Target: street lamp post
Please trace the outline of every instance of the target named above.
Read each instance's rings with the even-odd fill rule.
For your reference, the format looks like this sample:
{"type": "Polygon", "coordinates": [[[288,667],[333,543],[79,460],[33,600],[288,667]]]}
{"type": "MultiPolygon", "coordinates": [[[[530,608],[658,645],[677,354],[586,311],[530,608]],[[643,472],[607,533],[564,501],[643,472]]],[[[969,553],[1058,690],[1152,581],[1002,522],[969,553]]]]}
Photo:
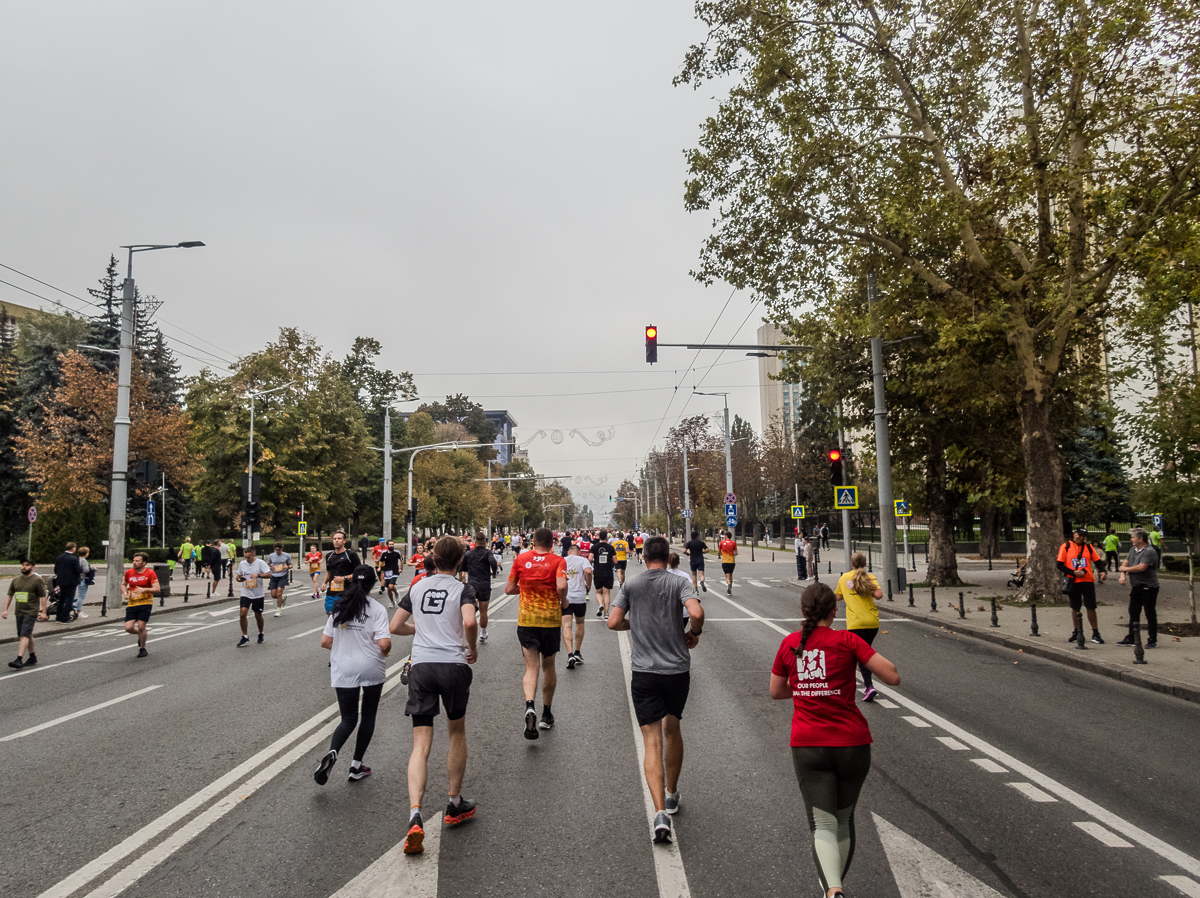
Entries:
{"type": "Polygon", "coordinates": [[[726,494],[733,494],[733,488],[731,458],[730,425],[728,403],[728,393],[706,392],[693,391],[694,395],[721,396],[724,400],[724,446],[726,466],[726,494]]]}
{"type": "Polygon", "coordinates": [[[413,474],[416,454],[427,449],[452,450],[477,446],[477,442],[466,443],[457,441],[448,441],[435,444],[430,444],[417,447],[407,447],[395,450],[395,453],[411,452],[408,469],[408,493],[406,543],[406,554],[411,551],[413,530],[415,523],[415,517],[412,513],[413,481],[413,474]]]}
{"type": "MultiPolygon", "coordinates": [[[[246,498],[249,502],[254,495],[253,484],[253,451],[254,439],[255,399],[282,391],[294,385],[295,381],[291,381],[282,386],[263,391],[248,391],[250,407],[249,444],[246,490],[246,498]]],[[[243,550],[247,547],[253,539],[253,534],[250,527],[247,523],[245,536],[243,540],[243,550]]]]}
{"type": "Polygon", "coordinates": [[[114,423],[113,466],[110,490],[109,544],[106,562],[106,588],[100,615],[106,617],[109,604],[119,607],[124,569],[128,491],[128,465],[130,414],[130,392],[133,343],[135,282],[132,277],[132,257],[135,252],[172,248],[188,248],[205,246],[201,241],[187,241],[171,245],[128,245],[120,247],[129,250],[127,272],[122,289],[122,306],[116,417],[114,423]]]}
{"type": "MultiPolygon", "coordinates": [[[[889,433],[887,417],[885,381],[883,366],[883,341],[881,336],[873,336],[870,342],[872,362],[878,493],[881,528],[881,544],[884,572],[889,581],[899,577],[896,551],[895,526],[889,433]]],[[[874,272],[868,274],[868,293],[869,305],[873,308],[878,304],[878,291],[874,272]]],[[[880,327],[877,322],[873,330],[879,331],[880,327]]]]}

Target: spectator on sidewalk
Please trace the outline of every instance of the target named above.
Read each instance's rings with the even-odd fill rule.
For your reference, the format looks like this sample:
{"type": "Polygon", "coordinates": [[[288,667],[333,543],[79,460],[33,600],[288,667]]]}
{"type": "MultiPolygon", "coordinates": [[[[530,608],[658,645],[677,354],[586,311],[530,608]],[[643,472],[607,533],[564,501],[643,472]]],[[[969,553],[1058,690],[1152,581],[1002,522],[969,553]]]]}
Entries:
{"type": "Polygon", "coordinates": [[[1156,553],[1161,565],[1161,560],[1163,548],[1163,534],[1161,525],[1155,525],[1148,535],[1149,541],[1156,553]]]}
{"type": "MultiPolygon", "coordinates": [[[[1105,644],[1099,633],[1096,611],[1095,565],[1100,559],[1099,553],[1087,540],[1086,531],[1079,527],[1073,531],[1072,539],[1061,546],[1057,558],[1056,567],[1063,573],[1073,578],[1069,598],[1074,629],[1070,641],[1075,641],[1082,627],[1080,608],[1086,608],[1088,621],[1092,628],[1092,643],[1105,644]]],[[[1099,573],[1101,583],[1106,580],[1106,572],[1099,573]]]]}
{"type": "Polygon", "coordinates": [[[1149,534],[1143,528],[1135,528],[1131,533],[1132,547],[1126,558],[1126,562],[1119,567],[1119,582],[1124,586],[1127,574],[1130,587],[1129,612],[1129,635],[1117,645],[1134,645],[1133,627],[1140,622],[1141,612],[1145,611],[1147,630],[1146,648],[1157,648],[1157,613],[1156,608],[1159,586],[1157,571],[1159,564],[1159,555],[1149,543],[1149,534]]]}
{"type": "Polygon", "coordinates": [[[821,548],[828,550],[829,548],[829,529],[827,524],[822,524],[820,531],[821,548]]]}
{"type": "Polygon", "coordinates": [[[1106,535],[1103,542],[1105,553],[1105,571],[1115,570],[1119,563],[1119,557],[1118,553],[1120,541],[1118,536],[1113,532],[1110,525],[1106,530],[1106,535]]]}
{"type": "Polygon", "coordinates": [[[82,609],[89,587],[95,584],[95,570],[88,560],[90,553],[90,547],[81,547],[78,552],[80,571],[80,578],[75,599],[72,619],[87,618],[88,616],[82,609]]]}
{"type": "Polygon", "coordinates": [[[45,581],[34,570],[33,561],[23,560],[21,564],[21,574],[11,581],[0,618],[7,619],[11,604],[15,603],[15,615],[19,646],[17,658],[9,663],[9,667],[19,669],[37,663],[33,634],[35,622],[47,619],[48,598],[45,581]]]}
{"type": "Polygon", "coordinates": [[[816,545],[816,537],[814,533],[814,538],[810,540],[806,538],[805,554],[807,570],[811,575],[812,579],[818,580],[817,564],[820,562],[819,551],[816,545]]]}
{"type": "Polygon", "coordinates": [[[68,542],[64,551],[55,561],[55,583],[57,595],[56,621],[60,623],[70,623],[76,591],[81,578],[79,560],[75,552],[77,544],[68,542]]]}
{"type": "Polygon", "coordinates": [[[187,536],[181,545],[178,556],[178,561],[182,563],[183,567],[185,580],[189,579],[194,549],[190,536],[187,536]]]}
{"type": "Polygon", "coordinates": [[[805,532],[801,531],[797,529],[794,546],[795,550],[797,571],[797,579],[805,582],[808,578],[807,567],[807,547],[808,543],[805,532]]]}

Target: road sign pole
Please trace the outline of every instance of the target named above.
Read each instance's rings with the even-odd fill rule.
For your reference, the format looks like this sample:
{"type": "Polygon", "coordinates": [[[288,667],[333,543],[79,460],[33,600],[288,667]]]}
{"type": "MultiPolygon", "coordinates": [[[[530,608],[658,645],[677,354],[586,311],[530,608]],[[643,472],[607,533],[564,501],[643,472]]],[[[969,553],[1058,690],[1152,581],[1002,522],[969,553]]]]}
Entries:
{"type": "MultiPolygon", "coordinates": [[[[684,441],[683,448],[683,505],[685,512],[690,511],[690,503],[687,454],[686,441],[684,441]]],[[[690,513],[685,516],[690,519],[690,513]]],[[[687,529],[690,529],[690,521],[687,529]]]]}
{"type": "MultiPolygon", "coordinates": [[[[842,508],[842,521],[845,571],[849,571],[851,567],[850,513],[849,508],[842,508]]],[[[838,443],[842,459],[845,459],[845,444],[844,431],[842,425],[842,405],[839,399],[837,408],[838,416],[838,443]]]]}
{"type": "MultiPolygon", "coordinates": [[[[897,577],[897,564],[895,538],[895,515],[892,480],[890,448],[882,351],[883,340],[879,335],[871,338],[877,468],[878,492],[880,512],[881,537],[884,575],[890,580],[897,577]]],[[[868,303],[873,307],[878,305],[878,293],[875,274],[868,274],[868,303]]],[[[877,320],[874,329],[879,330],[879,325],[877,320]]]]}

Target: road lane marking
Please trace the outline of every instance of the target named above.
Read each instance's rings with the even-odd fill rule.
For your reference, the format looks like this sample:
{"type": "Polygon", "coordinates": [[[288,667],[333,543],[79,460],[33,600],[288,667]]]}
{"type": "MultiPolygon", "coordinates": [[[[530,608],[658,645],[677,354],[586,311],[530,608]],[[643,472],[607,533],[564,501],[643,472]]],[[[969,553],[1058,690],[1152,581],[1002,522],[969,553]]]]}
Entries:
{"type": "Polygon", "coordinates": [[[1190,898],[1200,898],[1200,884],[1185,876],[1171,875],[1166,875],[1158,877],[1172,885],[1190,898]]]}
{"type": "Polygon", "coordinates": [[[1075,822],[1077,827],[1090,834],[1108,847],[1123,848],[1133,847],[1132,844],[1094,821],[1075,822]]]}
{"type": "Polygon", "coordinates": [[[1007,768],[987,758],[972,759],[972,763],[977,765],[987,772],[998,773],[1004,773],[1008,772],[1007,768]]]}
{"type": "Polygon", "coordinates": [[[8,742],[39,732],[68,721],[72,720],[150,692],[162,687],[161,684],[142,689],[120,697],[109,700],[104,702],[7,736],[0,738],[0,742],[8,742]]]}
{"type": "Polygon", "coordinates": [[[320,626],[286,638],[288,639],[296,639],[316,633],[324,630],[326,625],[324,623],[320,626]]]}
{"type": "Polygon", "coordinates": [[[1023,794],[1031,800],[1037,802],[1057,802],[1057,799],[1032,784],[1024,782],[1014,782],[1006,784],[1023,794]]]}
{"type": "Polygon", "coordinates": [[[965,751],[970,750],[968,746],[951,737],[945,736],[937,737],[937,740],[945,745],[949,748],[956,751],[965,751]]]}
{"type": "MultiPolygon", "coordinates": [[[[49,664],[39,664],[34,669],[25,668],[15,673],[4,676],[0,682],[9,681],[18,677],[64,666],[119,652],[129,652],[134,651],[134,646],[123,646],[60,662],[49,664]]],[[[156,643],[182,635],[199,632],[228,622],[230,621],[219,621],[212,624],[200,626],[179,631],[153,639],[147,639],[147,644],[156,643]]]]}
{"type": "Polygon", "coordinates": [[[753,580],[747,580],[746,582],[755,587],[768,589],[770,588],[767,584],[753,580]]]}
{"type": "Polygon", "coordinates": [[[903,719],[915,727],[922,728],[930,727],[930,724],[920,717],[908,715],[910,716],[903,716],[903,719]]]}
{"type": "MultiPolygon", "coordinates": [[[[680,851],[677,831],[672,842],[664,844],[650,843],[660,898],[690,898],[690,890],[680,851]]],[[[649,826],[653,827],[656,812],[644,774],[645,749],[630,690],[626,686],[625,691],[629,709],[638,760],[637,775],[641,786],[649,826]]],[[[631,654],[631,641],[628,631],[617,631],[625,684],[629,683],[632,677],[631,654]]]]}
{"type": "MultiPolygon", "coordinates": [[[[314,715],[307,721],[146,825],[116,845],[39,895],[37,898],[67,898],[150,843],[155,843],[160,849],[165,843],[158,840],[161,834],[201,808],[229,787],[238,783],[246,776],[314,728],[320,726],[331,717],[340,715],[336,702],[314,715]]],[[[399,673],[402,664],[397,664],[388,670],[389,678],[399,673]]],[[[319,732],[332,732],[336,724],[331,722],[319,732]]],[[[384,692],[388,691],[389,685],[400,682],[397,677],[384,686],[384,692]]],[[[246,794],[242,787],[234,791],[235,795],[246,794]]]]}
{"type": "Polygon", "coordinates": [[[899,706],[887,699],[877,698],[875,704],[885,708],[893,710],[898,708],[899,706]]]}
{"type": "Polygon", "coordinates": [[[334,894],[331,898],[437,898],[442,813],[438,813],[432,825],[426,823],[423,854],[403,855],[404,840],[402,840],[334,894]]]}
{"type": "Polygon", "coordinates": [[[872,814],[873,819],[901,898],[928,898],[932,896],[953,896],[957,898],[1004,898],[1001,894],[931,849],[886,821],[877,814],[872,814]]]}

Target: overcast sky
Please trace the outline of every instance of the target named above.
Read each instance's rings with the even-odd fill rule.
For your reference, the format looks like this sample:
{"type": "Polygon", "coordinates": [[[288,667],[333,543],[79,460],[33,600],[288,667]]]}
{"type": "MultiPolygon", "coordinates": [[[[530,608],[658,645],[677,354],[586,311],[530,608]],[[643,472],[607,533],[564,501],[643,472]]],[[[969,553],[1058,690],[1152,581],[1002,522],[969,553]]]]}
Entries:
{"type": "MultiPolygon", "coordinates": [[[[663,342],[701,341],[715,323],[711,341],[752,340],[760,320],[745,293],[734,296],[726,284],[705,288],[690,277],[711,217],[683,211],[684,157],[714,99],[670,84],[689,45],[704,35],[687,2],[519,3],[127,3],[61,2],[6,4],[0,36],[0,108],[4,124],[0,262],[82,296],[121,244],[204,240],[206,248],[141,254],[134,259],[138,288],[161,299],[160,321],[190,375],[215,356],[226,361],[262,346],[284,325],[300,325],[340,358],[358,334],[382,340],[384,366],[412,372],[423,398],[463,391],[489,409],[510,409],[541,473],[608,478],[604,486],[571,485],[577,497],[603,512],[608,497],[677,419],[689,392],[718,354],[703,352],[690,374],[691,351],[662,349],[657,367],[644,364],[643,325],[658,324],[663,342]],[[615,438],[594,448],[568,432],[577,427],[591,438],[611,427],[615,438]],[[561,431],[563,441],[533,437],[538,430],[561,431]]],[[[730,409],[760,427],[756,361],[732,352],[707,374],[702,389],[730,389],[730,409]]],[[[686,414],[720,409],[720,398],[691,397],[686,414]]],[[[0,283],[0,298],[31,306],[43,303],[0,283]]],[[[79,305],[4,271],[3,279],[79,305]]]]}

